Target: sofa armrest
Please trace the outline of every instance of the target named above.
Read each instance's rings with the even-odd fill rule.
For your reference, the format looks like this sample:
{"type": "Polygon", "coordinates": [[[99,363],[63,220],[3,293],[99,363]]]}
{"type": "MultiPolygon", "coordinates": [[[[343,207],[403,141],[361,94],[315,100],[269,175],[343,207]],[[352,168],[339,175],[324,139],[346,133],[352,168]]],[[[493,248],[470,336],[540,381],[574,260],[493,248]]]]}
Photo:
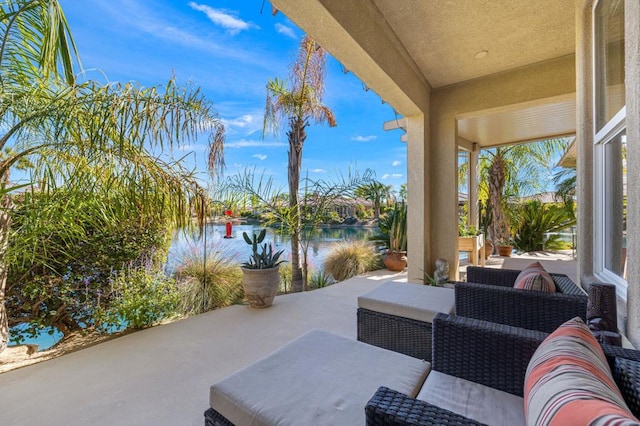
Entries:
{"type": "Polygon", "coordinates": [[[615,381],[626,403],[636,417],[640,417],[640,351],[607,344],[601,344],[603,350],[607,358],[615,381]]]}
{"type": "Polygon", "coordinates": [[[586,316],[588,297],[584,295],[578,295],[559,293],[549,293],[540,291],[516,289],[512,287],[503,287],[492,285],[459,282],[454,285],[456,311],[457,315],[529,329],[550,333],[567,320],[578,316],[584,319],[586,316]]]}
{"type": "Polygon", "coordinates": [[[509,269],[501,269],[491,268],[472,266],[468,266],[466,273],[466,281],[470,283],[478,283],[504,287],[513,287],[517,277],[521,271],[509,269]]]}
{"type": "Polygon", "coordinates": [[[640,351],[634,349],[626,348],[618,346],[606,344],[600,344],[611,366],[615,362],[615,358],[622,358],[629,359],[635,361],[640,361],[640,351]]]}
{"type": "Polygon", "coordinates": [[[458,316],[454,316],[438,313],[433,322],[433,346],[432,369],[447,374],[475,382],[519,396],[523,396],[524,378],[528,363],[536,349],[548,334],[538,331],[525,329],[458,316]]]}
{"type": "Polygon", "coordinates": [[[587,296],[587,292],[577,285],[568,275],[564,274],[550,273],[556,285],[556,292],[564,294],[587,296]]]}
{"type": "Polygon", "coordinates": [[[451,425],[482,425],[482,424],[447,410],[438,407],[423,401],[412,398],[408,396],[385,387],[380,387],[365,407],[366,420],[366,424],[370,426],[391,425],[395,426],[414,425],[422,426],[451,425]]]}

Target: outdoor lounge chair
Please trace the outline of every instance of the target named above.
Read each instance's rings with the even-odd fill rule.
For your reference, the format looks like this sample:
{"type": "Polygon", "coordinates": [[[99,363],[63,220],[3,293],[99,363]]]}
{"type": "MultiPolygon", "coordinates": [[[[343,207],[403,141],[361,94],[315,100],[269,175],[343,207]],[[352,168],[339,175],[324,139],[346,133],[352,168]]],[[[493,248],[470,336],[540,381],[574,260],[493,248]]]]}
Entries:
{"type": "Polygon", "coordinates": [[[449,288],[427,286],[419,284],[392,282],[386,282],[358,298],[357,321],[357,337],[359,341],[431,362],[432,319],[438,313],[454,313],[454,291],[449,288]]]}
{"type": "MultiPolygon", "coordinates": [[[[487,405],[494,406],[494,413],[484,413],[485,418],[494,419],[502,415],[501,410],[505,409],[523,395],[526,371],[531,358],[538,347],[548,335],[547,333],[457,316],[438,314],[433,321],[433,350],[432,369],[418,397],[423,398],[425,391],[433,393],[434,388],[429,389],[429,380],[446,376],[446,381],[439,384],[442,392],[425,399],[439,403],[430,403],[420,399],[414,399],[386,387],[380,387],[365,408],[368,425],[403,425],[478,424],[468,418],[450,422],[447,406],[458,411],[485,410],[487,405]],[[455,387],[461,379],[464,384],[459,394],[467,393],[468,402],[450,401],[457,398],[455,387]],[[495,397],[503,398],[506,392],[507,402],[490,400],[495,397]],[[479,390],[468,391],[469,381],[472,386],[480,386],[479,390]]],[[[640,351],[601,344],[616,383],[628,407],[635,416],[640,415],[640,351]]],[[[524,419],[514,419],[514,424],[524,424],[524,419]]]]}
{"type": "Polygon", "coordinates": [[[551,332],[567,320],[578,316],[586,320],[587,304],[588,298],[585,292],[581,289],[565,274],[550,274],[556,285],[556,293],[550,293],[533,290],[525,290],[513,288],[517,277],[521,271],[508,269],[498,269],[469,266],[467,270],[467,282],[455,282],[455,311],[457,315],[518,327],[546,332],[551,332]]]}
{"type": "MultiPolygon", "coordinates": [[[[324,332],[312,331],[296,339],[267,357],[217,383],[211,390],[211,408],[205,412],[205,425],[237,425],[362,424],[365,419],[367,425],[476,425],[489,423],[513,426],[524,423],[524,386],[527,367],[536,350],[548,334],[541,332],[440,313],[433,319],[433,360],[431,364],[393,352],[324,332]]],[[[617,385],[629,408],[638,416],[640,396],[640,352],[602,344],[617,385]],[[623,369],[617,369],[619,360],[628,365],[623,369]]]]}

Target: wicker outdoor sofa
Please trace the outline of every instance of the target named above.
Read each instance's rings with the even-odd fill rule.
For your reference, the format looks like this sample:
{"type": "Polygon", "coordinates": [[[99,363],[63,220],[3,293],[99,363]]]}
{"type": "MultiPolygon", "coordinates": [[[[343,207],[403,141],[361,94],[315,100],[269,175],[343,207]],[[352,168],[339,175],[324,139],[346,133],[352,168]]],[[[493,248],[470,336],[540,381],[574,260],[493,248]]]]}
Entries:
{"type": "MultiPolygon", "coordinates": [[[[551,273],[558,290],[554,293],[512,288],[521,270],[487,268],[470,266],[467,270],[467,282],[454,282],[454,290],[413,284],[403,286],[415,287],[412,291],[415,305],[431,298],[433,292],[438,292],[438,312],[451,313],[461,316],[550,333],[567,320],[578,316],[586,320],[588,296],[567,275],[551,273]],[[441,292],[451,291],[453,301],[455,295],[455,308],[450,311],[446,303],[441,303],[441,292]]],[[[361,307],[360,299],[357,313],[357,324],[358,340],[414,357],[431,361],[432,345],[432,321],[361,307]]],[[[399,283],[390,283],[398,287],[398,292],[406,292],[399,283]]]]}
{"type": "Polygon", "coordinates": [[[551,332],[567,320],[577,316],[586,319],[588,297],[585,292],[574,283],[567,275],[550,273],[556,285],[556,293],[549,293],[540,291],[515,289],[514,284],[520,272],[519,270],[486,268],[470,266],[467,269],[467,277],[466,282],[455,282],[455,311],[457,315],[503,324],[546,332],[551,332]]]}
{"type": "MultiPolygon", "coordinates": [[[[457,316],[438,314],[433,320],[433,354],[431,375],[437,372],[467,380],[518,396],[523,396],[525,376],[530,359],[540,344],[549,335],[547,333],[457,316]]],[[[468,425],[481,424],[467,418],[460,419],[458,415],[424,401],[412,398],[388,388],[381,387],[366,405],[366,424],[372,426],[392,425],[396,426],[409,425],[468,425]]],[[[635,416],[640,415],[640,362],[640,351],[607,345],[601,345],[613,374],[614,379],[628,407],[635,416]],[[616,359],[631,360],[626,371],[622,372],[616,367],[616,359]]]]}
{"type": "MultiPolygon", "coordinates": [[[[484,424],[463,415],[468,411],[490,423],[498,419],[500,424],[516,425],[524,423],[523,393],[527,368],[533,355],[546,337],[547,333],[446,314],[437,314],[433,321],[433,359],[426,380],[422,376],[420,390],[411,397],[405,392],[398,392],[385,383],[388,378],[377,374],[380,385],[364,398],[356,392],[340,393],[339,388],[353,386],[346,377],[321,376],[338,395],[318,395],[318,388],[326,388],[327,383],[318,383],[318,375],[313,380],[306,374],[298,379],[305,390],[305,395],[295,395],[296,404],[302,403],[305,411],[322,413],[329,417],[334,410],[348,409],[360,414],[367,425],[479,425],[484,424]],[[431,379],[448,377],[445,388],[434,394],[431,379]],[[465,397],[463,390],[470,385],[475,389],[465,397]],[[457,413],[445,408],[452,400],[457,413]],[[462,395],[463,407],[456,395],[462,395]],[[318,410],[318,405],[324,405],[324,409],[318,410]],[[347,402],[344,397],[356,400],[347,402]],[[458,381],[464,386],[459,388],[458,381]],[[503,415],[510,418],[505,421],[503,415]]],[[[629,409],[637,416],[640,409],[640,362],[640,351],[602,345],[616,383],[629,409]],[[631,370],[620,373],[616,370],[618,358],[632,360],[631,370]]],[[[293,396],[280,394],[269,403],[269,409],[278,413],[277,421],[266,421],[257,410],[253,419],[239,424],[362,424],[358,422],[336,423],[324,417],[315,417],[312,423],[291,416],[284,408],[293,396]]],[[[217,411],[218,406],[214,404],[205,413],[205,426],[229,426],[233,424],[217,411]]],[[[394,353],[358,342],[352,342],[358,350],[373,351],[376,355],[394,353]]],[[[244,388],[254,390],[257,383],[255,375],[244,375],[244,388]]],[[[331,371],[332,367],[316,363],[312,368],[322,375],[324,371],[331,371]]],[[[250,409],[256,409],[253,404],[249,404],[250,409]]],[[[353,352],[352,357],[360,358],[353,352]]],[[[356,381],[356,389],[360,384],[356,381]]]]}

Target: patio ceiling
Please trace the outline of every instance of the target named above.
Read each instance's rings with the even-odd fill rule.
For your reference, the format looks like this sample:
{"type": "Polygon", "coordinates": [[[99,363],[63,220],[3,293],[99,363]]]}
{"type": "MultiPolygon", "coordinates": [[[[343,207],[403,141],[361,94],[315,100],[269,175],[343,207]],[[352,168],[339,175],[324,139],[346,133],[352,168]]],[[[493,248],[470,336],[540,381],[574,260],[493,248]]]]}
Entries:
{"type": "Polygon", "coordinates": [[[547,99],[543,103],[537,102],[531,105],[517,105],[493,111],[484,111],[458,118],[458,136],[478,144],[483,148],[499,145],[522,142],[534,141],[553,137],[570,136],[575,133],[576,125],[576,105],[574,95],[551,100],[547,99]]]}
{"type": "MultiPolygon", "coordinates": [[[[572,54],[575,50],[575,2],[570,0],[417,0],[304,0],[272,0],[273,4],[325,47],[328,51],[400,113],[407,116],[418,113],[421,100],[416,93],[440,89],[572,54]]],[[[482,146],[524,141],[569,134],[575,132],[575,99],[550,100],[550,105],[531,105],[517,106],[507,111],[488,111],[486,116],[462,117],[459,126],[461,136],[482,146]]]]}
{"type": "Polygon", "coordinates": [[[573,1],[543,0],[533,1],[525,0],[372,0],[409,54],[434,89],[570,54],[575,51],[575,6],[573,1]],[[484,51],[487,55],[476,60],[476,55],[484,51]]]}

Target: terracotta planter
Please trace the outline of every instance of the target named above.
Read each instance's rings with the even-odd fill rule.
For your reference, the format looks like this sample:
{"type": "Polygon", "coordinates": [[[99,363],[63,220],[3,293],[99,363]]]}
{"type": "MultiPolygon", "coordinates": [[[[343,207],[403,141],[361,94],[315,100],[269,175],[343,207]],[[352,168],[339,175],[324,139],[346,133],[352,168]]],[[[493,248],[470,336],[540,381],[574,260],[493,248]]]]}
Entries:
{"type": "Polygon", "coordinates": [[[403,271],[407,264],[406,255],[406,251],[387,251],[383,257],[383,262],[386,268],[391,271],[397,271],[395,272],[403,271]]]}
{"type": "Polygon", "coordinates": [[[510,257],[512,253],[513,247],[514,246],[502,246],[498,245],[497,248],[498,255],[506,257],[510,257]]]}
{"type": "Polygon", "coordinates": [[[271,306],[275,296],[277,294],[280,284],[280,280],[279,267],[266,269],[249,269],[242,267],[243,275],[242,284],[245,295],[251,307],[258,308],[263,308],[271,306]]]}
{"type": "Polygon", "coordinates": [[[485,259],[488,259],[493,252],[494,247],[492,241],[488,240],[486,240],[485,243],[485,259]]]}

